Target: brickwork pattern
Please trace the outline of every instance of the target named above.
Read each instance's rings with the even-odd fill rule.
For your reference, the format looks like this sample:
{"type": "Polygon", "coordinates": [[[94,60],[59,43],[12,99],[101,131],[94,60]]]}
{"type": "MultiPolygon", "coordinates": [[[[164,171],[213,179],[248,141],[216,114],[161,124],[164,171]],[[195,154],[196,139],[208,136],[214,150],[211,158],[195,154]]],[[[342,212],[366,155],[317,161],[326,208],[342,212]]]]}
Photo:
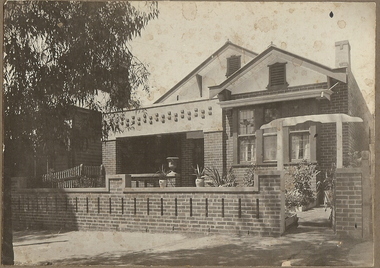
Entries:
{"type": "Polygon", "coordinates": [[[105,173],[108,174],[117,174],[117,158],[116,148],[117,150],[116,144],[116,140],[112,141],[107,141],[103,142],[102,147],[102,162],[105,169],[105,173]]]}
{"type": "Polygon", "coordinates": [[[370,142],[370,127],[373,133],[373,119],[369,110],[368,106],[352,73],[350,72],[348,76],[348,89],[349,99],[348,106],[349,114],[353,116],[357,116],[363,119],[363,123],[350,124],[350,134],[352,138],[350,145],[352,151],[357,151],[368,150],[368,145],[370,142]]]}
{"type": "Polygon", "coordinates": [[[214,167],[218,169],[221,174],[223,171],[223,161],[224,163],[223,154],[224,156],[223,147],[223,137],[224,133],[222,131],[218,132],[212,132],[204,133],[204,156],[205,166],[208,167],[214,167]]]}
{"type": "MultiPolygon", "coordinates": [[[[331,168],[333,162],[336,164],[336,149],[337,145],[336,140],[336,123],[330,123],[328,124],[323,124],[320,126],[320,130],[318,134],[318,139],[319,145],[317,149],[318,151],[318,157],[317,157],[320,170],[327,170],[331,168]]],[[[343,129],[342,127],[343,137],[343,164],[346,165],[349,163],[350,156],[349,155],[350,150],[349,145],[350,141],[349,132],[349,127],[348,123],[343,123],[343,129]]]]}
{"type": "Polygon", "coordinates": [[[110,180],[110,193],[69,193],[38,189],[13,191],[12,198],[13,225],[15,229],[35,228],[56,229],[64,228],[75,230],[105,230],[128,231],[160,232],[213,233],[236,233],[248,235],[273,236],[280,236],[281,214],[281,206],[280,175],[272,175],[261,178],[260,192],[215,192],[211,191],[201,192],[158,192],[153,190],[149,192],[139,193],[124,193],[122,187],[121,180],[110,180]]]}
{"type": "Polygon", "coordinates": [[[336,196],[335,217],[336,221],[335,228],[337,234],[348,235],[358,238],[362,238],[363,226],[362,219],[362,175],[360,169],[351,169],[347,171],[347,169],[343,172],[337,170],[336,175],[336,196]]]}
{"type": "MultiPolygon", "coordinates": [[[[320,129],[321,129],[318,137],[320,146],[319,147],[320,150],[318,162],[322,170],[326,170],[331,168],[332,163],[336,163],[336,123],[330,124],[322,124],[320,129]]],[[[341,113],[348,114],[348,90],[347,84],[340,82],[332,89],[334,92],[331,97],[331,100],[320,100],[319,112],[322,114],[326,114],[341,113]]],[[[343,163],[347,163],[349,160],[349,140],[348,124],[344,122],[343,127],[343,163]]],[[[330,84],[335,85],[338,81],[334,79],[331,79],[330,84]]]]}
{"type": "Polygon", "coordinates": [[[193,163],[193,159],[192,159],[194,148],[193,140],[189,139],[187,139],[185,134],[184,134],[182,135],[181,136],[181,155],[180,159],[181,163],[181,185],[185,187],[188,187],[195,186],[195,179],[194,175],[191,175],[195,172],[192,169],[196,164],[193,163]]]}

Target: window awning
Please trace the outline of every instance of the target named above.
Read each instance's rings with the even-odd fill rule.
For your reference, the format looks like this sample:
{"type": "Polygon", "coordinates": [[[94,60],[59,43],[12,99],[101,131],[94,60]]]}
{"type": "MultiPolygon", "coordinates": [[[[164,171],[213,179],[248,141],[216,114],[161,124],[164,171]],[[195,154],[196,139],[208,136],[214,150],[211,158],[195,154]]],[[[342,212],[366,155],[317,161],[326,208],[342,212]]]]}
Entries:
{"type": "Polygon", "coordinates": [[[294,100],[301,99],[307,99],[312,98],[321,99],[325,98],[329,100],[331,95],[332,95],[333,91],[329,89],[314,89],[312,90],[307,90],[291,92],[266,95],[240,99],[222,101],[218,103],[223,109],[227,109],[244,106],[261,104],[277,102],[294,100]]]}
{"type": "Polygon", "coordinates": [[[260,129],[265,129],[272,128],[276,127],[277,131],[277,143],[278,147],[277,160],[277,169],[282,171],[283,167],[283,161],[282,157],[283,153],[283,146],[282,141],[284,133],[283,132],[283,127],[293,126],[299,124],[307,122],[332,123],[336,123],[336,168],[343,168],[343,122],[363,122],[362,118],[350,116],[346,114],[319,114],[317,115],[311,115],[299,116],[283,118],[276,119],[267,124],[262,125],[260,129]]]}
{"type": "Polygon", "coordinates": [[[363,122],[362,118],[350,116],[346,114],[319,114],[317,115],[311,115],[299,116],[283,118],[276,119],[267,124],[263,125],[262,125],[260,129],[266,129],[275,127],[282,123],[282,126],[292,126],[303,123],[308,122],[330,123],[343,122],[363,122]]]}

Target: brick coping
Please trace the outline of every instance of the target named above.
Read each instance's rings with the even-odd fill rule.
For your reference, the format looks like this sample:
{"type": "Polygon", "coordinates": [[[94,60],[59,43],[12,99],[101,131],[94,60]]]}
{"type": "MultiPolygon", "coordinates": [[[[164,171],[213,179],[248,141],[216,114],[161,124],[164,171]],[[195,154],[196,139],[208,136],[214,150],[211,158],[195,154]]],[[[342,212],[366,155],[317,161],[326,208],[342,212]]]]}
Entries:
{"type": "Polygon", "coordinates": [[[103,188],[34,188],[32,189],[28,188],[24,188],[14,189],[11,191],[24,192],[34,192],[53,193],[51,192],[60,193],[110,193],[110,180],[121,180],[122,182],[120,190],[124,193],[193,193],[259,193],[259,183],[260,185],[259,177],[263,176],[278,175],[282,176],[284,171],[272,170],[257,170],[256,178],[255,179],[257,186],[251,187],[168,187],[160,188],[156,187],[148,188],[131,188],[131,175],[125,174],[106,175],[106,186],[103,188]]]}
{"type": "Polygon", "coordinates": [[[351,168],[338,168],[336,169],[336,173],[343,173],[347,174],[348,173],[362,173],[362,169],[360,168],[353,168],[349,167],[351,168]]]}
{"type": "MultiPolygon", "coordinates": [[[[122,189],[123,193],[258,193],[257,187],[166,187],[162,188],[156,187],[146,188],[126,188],[122,189]]],[[[27,192],[58,193],[109,193],[110,191],[106,188],[22,188],[15,190],[18,192],[27,192]]]]}
{"type": "Polygon", "coordinates": [[[258,190],[254,187],[171,187],[159,188],[156,187],[152,188],[125,188],[122,193],[258,193],[258,190]]]}

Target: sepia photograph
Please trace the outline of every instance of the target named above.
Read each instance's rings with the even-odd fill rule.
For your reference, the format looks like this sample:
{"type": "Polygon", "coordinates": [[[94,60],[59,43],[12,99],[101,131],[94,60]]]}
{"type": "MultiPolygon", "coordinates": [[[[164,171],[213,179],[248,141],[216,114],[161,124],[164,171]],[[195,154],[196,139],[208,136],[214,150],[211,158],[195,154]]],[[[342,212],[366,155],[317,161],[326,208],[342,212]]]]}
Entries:
{"type": "Polygon", "coordinates": [[[97,1],[4,1],[3,6],[2,66],[3,100],[2,105],[3,153],[2,222],[1,265],[32,266],[77,266],[81,265],[202,267],[271,266],[325,266],[374,267],[375,128],[376,2],[299,2],[97,1]]]}

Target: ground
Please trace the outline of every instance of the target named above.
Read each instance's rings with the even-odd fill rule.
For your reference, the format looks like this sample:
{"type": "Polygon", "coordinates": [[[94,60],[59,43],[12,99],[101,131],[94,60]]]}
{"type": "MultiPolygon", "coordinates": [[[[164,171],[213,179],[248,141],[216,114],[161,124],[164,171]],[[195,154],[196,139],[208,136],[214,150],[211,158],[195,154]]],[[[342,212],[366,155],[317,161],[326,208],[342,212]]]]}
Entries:
{"type": "Polygon", "coordinates": [[[199,266],[322,266],[326,265],[355,266],[371,266],[373,262],[373,243],[369,241],[347,239],[339,239],[328,225],[329,210],[325,212],[324,208],[317,208],[304,212],[298,212],[299,220],[299,226],[288,231],[285,235],[276,238],[270,237],[257,237],[244,235],[195,235],[174,233],[166,234],[90,231],[74,231],[64,232],[40,231],[19,231],[14,233],[14,239],[15,261],[17,265],[101,265],[158,266],[182,266],[186,265],[199,266]]]}

